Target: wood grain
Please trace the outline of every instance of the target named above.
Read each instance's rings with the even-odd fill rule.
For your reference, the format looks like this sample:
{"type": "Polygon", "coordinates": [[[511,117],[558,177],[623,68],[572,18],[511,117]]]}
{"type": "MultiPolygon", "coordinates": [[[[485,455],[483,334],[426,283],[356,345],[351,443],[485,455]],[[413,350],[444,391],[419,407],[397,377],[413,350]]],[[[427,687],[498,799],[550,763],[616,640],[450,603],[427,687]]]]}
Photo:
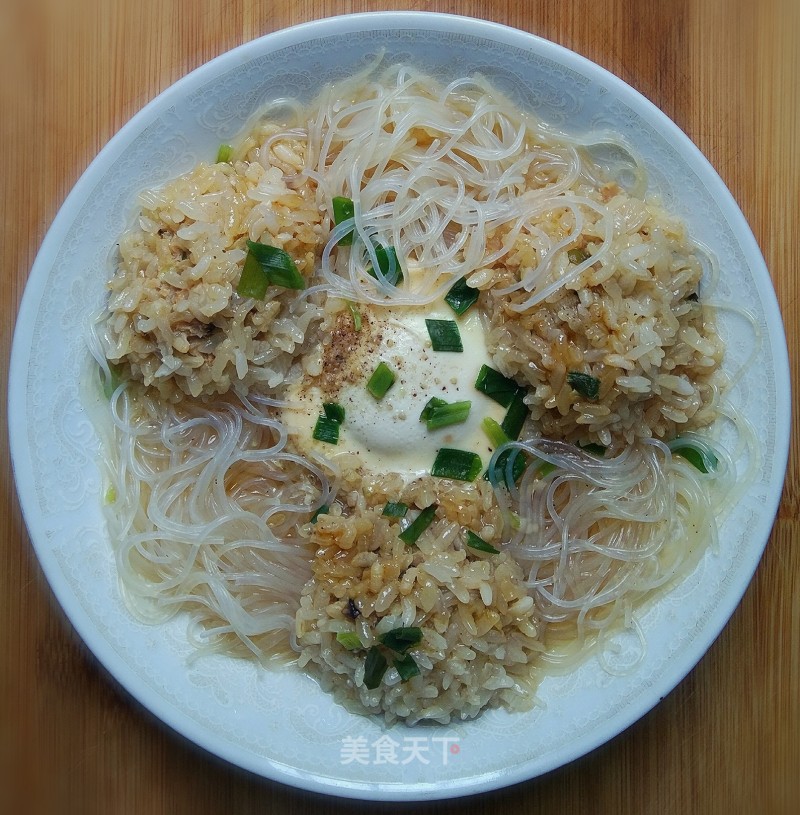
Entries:
{"type": "MultiPolygon", "coordinates": [[[[284,26],[331,14],[388,8],[455,12],[493,20],[533,32],[572,48],[614,72],[650,98],[688,133],[719,171],[748,218],[770,268],[786,323],[794,387],[798,387],[799,263],[796,215],[800,209],[797,0],[729,1],[543,0],[423,0],[397,3],[320,0],[6,0],[0,10],[0,164],[4,330],[2,336],[2,363],[7,364],[15,315],[35,252],[66,194],[99,149],[145,102],[190,70],[231,47],[284,26]]],[[[656,709],[608,745],[546,777],[506,790],[465,800],[417,805],[418,812],[499,814],[538,812],[668,815],[675,813],[787,813],[800,811],[800,477],[797,446],[792,449],[783,501],[765,556],[734,618],[700,664],[656,709]]],[[[258,779],[219,762],[177,737],[134,703],[96,663],[59,611],[35,561],[16,502],[5,437],[0,452],[2,468],[0,571],[0,813],[131,813],[396,812],[401,806],[358,804],[304,793],[258,779]]]]}

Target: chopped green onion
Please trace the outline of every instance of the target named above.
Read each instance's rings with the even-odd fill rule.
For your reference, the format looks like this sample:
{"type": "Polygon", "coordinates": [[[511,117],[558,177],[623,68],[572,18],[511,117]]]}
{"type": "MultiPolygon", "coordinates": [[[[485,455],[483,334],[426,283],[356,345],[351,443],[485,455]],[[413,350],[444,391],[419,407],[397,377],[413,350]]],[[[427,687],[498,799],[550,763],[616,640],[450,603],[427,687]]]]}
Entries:
{"type": "Polygon", "coordinates": [[[236,291],[241,297],[263,300],[270,283],[270,279],[269,275],[262,267],[254,254],[248,252],[236,291]]]}
{"type": "Polygon", "coordinates": [[[567,375],[567,381],[572,388],[581,395],[592,400],[597,398],[599,393],[600,381],[595,377],[584,373],[571,371],[567,375]]]}
{"type": "Polygon", "coordinates": [[[313,514],[310,520],[311,523],[316,523],[320,515],[328,514],[330,507],[326,504],[322,504],[313,514]]]}
{"type": "Polygon", "coordinates": [[[673,454],[682,457],[698,470],[703,473],[708,473],[716,469],[719,463],[716,455],[704,445],[685,439],[679,437],[668,443],[668,446],[673,454]]]}
{"type": "Polygon", "coordinates": [[[478,289],[473,288],[468,285],[465,278],[462,278],[453,285],[444,299],[457,315],[462,315],[479,299],[479,293],[478,289]]]}
{"type": "Polygon", "coordinates": [[[340,425],[338,421],[331,419],[326,416],[320,416],[317,420],[312,436],[316,440],[334,445],[338,444],[339,436],[339,431],[340,425]]]}
{"type": "Polygon", "coordinates": [[[382,512],[382,516],[401,518],[405,517],[409,508],[407,504],[400,502],[387,502],[382,512]]]}
{"type": "Polygon", "coordinates": [[[487,365],[482,365],[475,382],[475,388],[504,407],[509,407],[515,395],[521,388],[513,381],[487,365]]]}
{"type": "Polygon", "coordinates": [[[230,162],[231,157],[233,153],[233,147],[228,144],[220,144],[217,155],[216,159],[216,163],[226,163],[230,162]]]}
{"type": "Polygon", "coordinates": [[[415,520],[398,536],[406,545],[414,545],[420,536],[434,520],[437,505],[433,504],[422,510],[415,520]]]}
{"type": "Polygon", "coordinates": [[[420,674],[419,668],[411,655],[406,654],[406,655],[393,661],[393,665],[397,670],[402,681],[404,682],[420,674]]]}
{"type": "Polygon", "coordinates": [[[595,456],[604,457],[606,451],[606,447],[600,445],[595,443],[589,443],[584,445],[579,445],[583,451],[595,456]]]}
{"type": "Polygon", "coordinates": [[[110,505],[116,502],[117,498],[117,493],[115,488],[112,484],[107,489],[104,498],[105,503],[110,505]]]}
{"type": "Polygon", "coordinates": [[[369,649],[365,662],[364,681],[365,686],[371,690],[375,689],[379,686],[388,667],[387,661],[378,646],[374,646],[369,649]]]}
{"type": "Polygon", "coordinates": [[[497,421],[490,417],[485,417],[480,424],[492,445],[495,449],[510,441],[509,437],[505,432],[502,427],[497,421]]]}
{"type": "MultiPolygon", "coordinates": [[[[397,256],[396,251],[392,246],[384,247],[377,243],[374,248],[378,263],[378,267],[387,283],[394,286],[403,281],[403,276],[399,261],[397,256]]],[[[378,279],[374,269],[371,264],[366,270],[369,275],[376,279],[378,279]]]]}
{"type": "Polygon", "coordinates": [[[466,535],[466,542],[469,547],[481,551],[493,554],[499,554],[499,550],[487,542],[470,530],[467,530],[466,535]]]}
{"type": "Polygon", "coordinates": [[[570,263],[577,265],[585,261],[590,257],[590,253],[583,249],[575,247],[567,252],[570,263]]]}
{"type": "Polygon", "coordinates": [[[347,631],[336,632],[336,641],[348,650],[357,650],[363,647],[361,640],[355,632],[347,631]]]}
{"type": "Polygon", "coordinates": [[[558,469],[556,465],[550,462],[546,461],[541,461],[537,468],[538,477],[543,478],[558,469]]]}
{"type": "Polygon", "coordinates": [[[525,393],[521,389],[516,392],[509,405],[507,412],[501,424],[501,428],[511,440],[517,440],[520,434],[529,413],[528,409],[523,400],[525,393]]]}
{"type": "Polygon", "coordinates": [[[247,245],[249,249],[236,291],[240,296],[258,299],[264,299],[268,286],[273,285],[291,289],[305,289],[305,282],[291,257],[282,249],[248,240],[247,245]]]}
{"type": "MultiPolygon", "coordinates": [[[[493,466],[489,467],[483,477],[496,486],[502,475],[502,480],[508,488],[512,485],[508,481],[507,467],[509,456],[515,455],[512,465],[512,479],[515,484],[529,464],[525,456],[520,450],[515,454],[513,448],[504,451],[498,456],[493,466]]],[[[482,422],[482,428],[495,448],[496,449],[511,441],[503,426],[490,417],[486,417],[482,422]]],[[[504,424],[513,410],[509,408],[504,424]]]]}
{"type": "Polygon", "coordinates": [[[340,424],[345,421],[345,412],[344,407],[337,403],[323,403],[323,409],[326,417],[340,424]]]}
{"type": "Polygon", "coordinates": [[[490,481],[495,487],[501,480],[505,485],[510,488],[512,484],[517,482],[525,470],[528,463],[526,457],[520,452],[512,448],[501,452],[495,461],[493,467],[491,464],[484,474],[484,479],[490,481]],[[510,455],[514,455],[512,466],[511,481],[509,481],[507,467],[510,455]]]}
{"type": "Polygon", "coordinates": [[[122,365],[108,361],[109,374],[106,378],[105,373],[101,368],[100,375],[103,380],[102,385],[106,399],[110,399],[123,380],[123,369],[122,365]]]}
{"type": "Polygon", "coordinates": [[[305,289],[306,283],[289,254],[284,250],[265,244],[248,240],[247,244],[250,254],[254,255],[261,266],[268,274],[271,285],[298,290],[305,289]]]}
{"type": "Polygon", "coordinates": [[[471,407],[471,401],[460,401],[462,402],[448,403],[432,406],[428,413],[426,421],[428,430],[433,430],[448,426],[465,422],[469,414],[471,407]]]}
{"type": "Polygon", "coordinates": [[[446,401],[437,397],[432,397],[424,407],[420,415],[420,421],[427,421],[435,408],[447,405],[446,401]]]}
{"type": "Polygon", "coordinates": [[[422,640],[422,630],[418,627],[400,627],[378,636],[379,641],[388,648],[399,654],[404,654],[412,647],[419,644],[422,640]]]}
{"type": "Polygon", "coordinates": [[[459,330],[455,321],[450,320],[426,319],[425,321],[432,345],[434,351],[441,352],[463,352],[463,347],[459,330]]]}
{"type": "MultiPolygon", "coordinates": [[[[339,225],[345,221],[354,218],[354,204],[351,198],[341,196],[337,196],[332,199],[333,211],[333,217],[335,224],[339,225]]],[[[353,229],[339,239],[338,245],[343,246],[351,245],[353,241],[353,229]]]]}
{"type": "Polygon", "coordinates": [[[475,480],[482,468],[481,459],[476,453],[452,448],[441,448],[438,452],[431,471],[432,476],[471,482],[475,480]]]}
{"type": "Polygon", "coordinates": [[[361,313],[357,306],[353,303],[351,301],[347,301],[347,304],[353,319],[354,328],[356,332],[360,332],[362,325],[362,318],[361,313]]]}
{"type": "Polygon", "coordinates": [[[376,400],[382,399],[395,382],[396,376],[386,363],[381,361],[378,365],[367,383],[367,389],[376,400]]]}

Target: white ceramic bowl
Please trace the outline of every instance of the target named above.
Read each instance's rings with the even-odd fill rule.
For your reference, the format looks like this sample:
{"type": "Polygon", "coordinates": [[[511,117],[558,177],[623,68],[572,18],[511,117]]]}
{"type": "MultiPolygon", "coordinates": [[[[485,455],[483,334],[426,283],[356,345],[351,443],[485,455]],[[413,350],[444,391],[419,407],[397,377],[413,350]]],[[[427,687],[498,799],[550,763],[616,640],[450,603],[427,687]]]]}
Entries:
{"type": "Polygon", "coordinates": [[[271,34],[222,55],[175,84],[136,115],[107,145],[73,189],[46,237],[30,277],[16,327],[10,376],[10,435],[17,488],[36,553],[62,607],[91,650],[132,695],[175,730],[215,754],[263,776],[307,789],[354,797],[405,800],[454,796],[487,790],[538,776],[587,752],[622,731],[664,697],[699,660],[738,604],[763,551],[778,503],[788,450],[789,382],[785,339],[769,276],[747,224],[721,180],[688,138],[652,104],[608,72],[563,48],[526,33],[473,19],[420,13],[384,13],[326,19],[271,34]],[[88,314],[102,306],[112,247],[133,211],[137,191],[161,183],[207,158],[263,103],[280,95],[309,100],[324,81],[352,73],[384,49],[388,59],[411,61],[444,78],[479,71],[513,99],[555,125],[572,131],[611,130],[623,135],[648,164],[652,188],[720,258],[722,273],[717,299],[735,310],[721,312],[721,330],[728,344],[727,366],[733,370],[755,346],[756,356],[730,398],[759,429],[762,455],[750,490],[723,525],[719,550],[706,555],[694,575],[640,618],[648,646],[642,656],[637,642],[619,641],[618,664],[642,658],[635,669],[612,675],[593,659],[568,677],[546,680],[541,689],[542,707],[522,716],[492,710],[474,721],[439,727],[382,729],[378,722],[349,715],[302,674],[267,672],[246,662],[216,657],[189,664],[184,620],[160,627],[145,627],[130,616],[120,598],[112,555],[102,519],[97,435],[81,403],[79,383],[89,364],[82,331],[88,314]],[[737,316],[735,308],[748,309],[761,336],[755,343],[750,322],[737,316]]]}

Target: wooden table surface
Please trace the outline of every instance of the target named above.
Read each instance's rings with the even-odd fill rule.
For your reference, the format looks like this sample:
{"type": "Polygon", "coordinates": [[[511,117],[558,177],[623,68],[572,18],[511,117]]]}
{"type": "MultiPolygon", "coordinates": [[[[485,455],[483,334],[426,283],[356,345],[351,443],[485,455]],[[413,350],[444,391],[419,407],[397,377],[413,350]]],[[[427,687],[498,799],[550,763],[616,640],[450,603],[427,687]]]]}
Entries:
{"type": "MultiPolygon", "coordinates": [[[[102,145],[148,100],[194,67],[240,43],[291,24],[350,11],[406,9],[462,13],[511,25],[556,41],[605,66],[648,97],[684,129],[716,167],[749,220],[771,271],[786,324],[795,389],[800,319],[798,229],[800,206],[800,130],[798,120],[797,0],[747,0],[438,0],[393,3],[322,0],[1,0],[0,5],[0,85],[2,256],[3,364],[7,363],[16,311],[35,253],[65,196],[102,145]]],[[[693,672],[653,711],[608,745],[548,776],[505,790],[462,800],[415,805],[416,811],[495,815],[531,812],[639,814],[800,812],[800,475],[796,445],[792,452],[782,504],[766,553],[751,585],[727,628],[693,672]]],[[[0,562],[0,813],[132,813],[395,812],[405,807],[350,802],[305,793],[247,775],[194,748],[141,709],[96,663],[59,610],[36,562],[19,512],[3,433],[0,562]]]]}

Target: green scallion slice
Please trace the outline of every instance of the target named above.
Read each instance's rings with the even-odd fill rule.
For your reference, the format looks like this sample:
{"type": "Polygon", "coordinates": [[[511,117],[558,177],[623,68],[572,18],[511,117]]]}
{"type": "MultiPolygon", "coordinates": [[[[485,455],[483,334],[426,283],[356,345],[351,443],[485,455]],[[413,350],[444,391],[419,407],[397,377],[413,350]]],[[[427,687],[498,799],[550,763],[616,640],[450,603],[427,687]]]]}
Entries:
{"type": "Polygon", "coordinates": [[[599,394],[600,381],[596,377],[580,372],[570,371],[567,375],[567,380],[570,386],[578,393],[588,399],[592,400],[597,398],[599,394]]]}
{"type": "Polygon", "coordinates": [[[577,265],[585,261],[590,257],[590,253],[583,249],[575,247],[569,250],[567,254],[570,263],[577,265]]]}
{"type": "Polygon", "coordinates": [[[525,470],[528,463],[527,459],[522,452],[512,449],[502,451],[495,461],[493,468],[491,464],[484,474],[484,479],[489,481],[496,487],[501,481],[505,486],[510,488],[512,484],[517,482],[525,470]],[[509,480],[507,467],[509,459],[512,455],[514,456],[512,464],[511,479],[509,480]]]}
{"type": "Polygon", "coordinates": [[[471,287],[467,283],[465,278],[462,278],[453,285],[444,299],[457,315],[462,315],[479,299],[479,290],[471,287]]]}
{"type": "Polygon", "coordinates": [[[323,409],[326,417],[340,424],[345,421],[345,412],[344,407],[337,403],[323,403],[323,409]]]}
{"type": "Polygon", "coordinates": [[[248,252],[236,292],[243,297],[251,297],[255,299],[264,299],[268,286],[273,285],[291,289],[305,289],[305,281],[290,256],[284,250],[264,244],[247,240],[248,252]]]}
{"type": "Polygon", "coordinates": [[[537,473],[539,478],[543,478],[553,472],[557,469],[556,465],[550,462],[545,461],[541,461],[537,468],[537,473]]]}
{"type": "Polygon", "coordinates": [[[388,667],[388,664],[386,659],[378,646],[374,646],[369,649],[365,662],[364,681],[365,686],[371,690],[375,689],[379,686],[388,667]]]}
{"type": "MultiPolygon", "coordinates": [[[[403,276],[396,250],[392,246],[386,247],[379,244],[374,246],[379,268],[387,283],[394,286],[403,281],[403,276]]],[[[374,269],[371,264],[366,270],[369,275],[376,279],[378,279],[374,269]]]]}
{"type": "Polygon", "coordinates": [[[414,545],[420,536],[434,520],[437,504],[433,504],[422,510],[415,520],[398,536],[406,545],[414,545]]]}
{"type": "Polygon", "coordinates": [[[458,327],[455,321],[450,320],[430,319],[426,319],[425,322],[431,341],[433,350],[439,352],[463,352],[463,347],[458,327]]]}
{"type": "Polygon", "coordinates": [[[345,631],[337,632],[336,637],[337,642],[348,650],[357,650],[363,647],[361,640],[355,632],[345,631]]]}
{"type": "Polygon", "coordinates": [[[378,639],[386,647],[399,654],[404,654],[412,647],[419,644],[422,640],[422,630],[418,627],[402,627],[392,630],[384,634],[379,635],[378,639]]]}
{"type": "Polygon", "coordinates": [[[220,144],[218,150],[216,159],[216,163],[229,163],[233,153],[233,147],[228,144],[220,144]]]}
{"type": "Polygon", "coordinates": [[[326,416],[320,416],[317,420],[312,436],[316,440],[334,445],[338,444],[340,425],[338,421],[331,419],[326,416]]]}
{"type": "Polygon", "coordinates": [[[270,278],[268,272],[264,270],[254,254],[248,252],[236,291],[241,297],[263,300],[270,284],[270,278]]]}
{"type": "Polygon", "coordinates": [[[393,660],[393,664],[400,676],[402,682],[404,682],[420,674],[420,669],[411,655],[406,654],[402,657],[393,660]]]}
{"type": "Polygon", "coordinates": [[[448,404],[446,401],[437,397],[433,397],[427,402],[420,415],[420,421],[427,421],[433,411],[437,407],[442,407],[448,404]]]}
{"type": "Polygon", "coordinates": [[[495,449],[510,441],[510,440],[500,424],[491,417],[485,417],[481,423],[481,427],[492,445],[495,449]]]}
{"type": "Polygon", "coordinates": [[[579,445],[583,451],[595,456],[604,457],[606,451],[605,447],[595,443],[590,443],[583,445],[579,445]]]}
{"type": "Polygon", "coordinates": [[[382,515],[388,517],[403,518],[407,513],[409,508],[407,504],[400,502],[387,502],[382,512],[382,515]]]}
{"type": "Polygon", "coordinates": [[[108,361],[109,376],[106,376],[104,371],[100,368],[100,375],[102,379],[102,386],[105,397],[110,400],[113,394],[122,382],[124,374],[122,365],[108,361]]]}
{"type": "Polygon", "coordinates": [[[386,363],[381,361],[376,368],[370,378],[367,384],[367,389],[374,398],[378,400],[382,399],[395,382],[396,376],[386,363]]]}
{"type": "Polygon", "coordinates": [[[451,448],[441,448],[438,452],[431,471],[432,475],[436,477],[448,478],[470,482],[475,480],[481,470],[482,466],[480,457],[474,452],[451,448]]]}
{"type": "Polygon", "coordinates": [[[487,542],[470,530],[467,530],[466,535],[466,542],[469,547],[477,550],[493,554],[499,554],[499,550],[487,542]]]}
{"type": "Polygon", "coordinates": [[[324,504],[315,511],[311,517],[310,522],[312,523],[316,523],[320,515],[328,514],[330,508],[328,504],[324,504]]]}
{"type": "MultiPolygon", "coordinates": [[[[484,474],[484,479],[490,481],[495,487],[500,480],[508,487],[512,486],[508,479],[506,470],[509,457],[514,451],[510,449],[501,453],[496,460],[493,467],[489,467],[484,474]]],[[[482,428],[495,449],[511,441],[501,425],[490,417],[485,417],[481,424],[482,428]]],[[[515,484],[527,467],[527,460],[521,452],[516,452],[512,467],[512,479],[515,484]]]]}
{"type": "Polygon", "coordinates": [[[524,402],[524,391],[518,390],[512,399],[508,407],[505,417],[501,423],[501,427],[510,440],[518,440],[520,433],[529,414],[528,409],[524,402]]]}
{"type": "Polygon", "coordinates": [[[465,422],[470,412],[471,406],[471,401],[459,401],[461,402],[448,403],[432,406],[426,418],[427,430],[435,430],[444,427],[465,422]]]}
{"type": "Polygon", "coordinates": [[[703,473],[708,473],[716,469],[719,462],[717,456],[709,449],[692,441],[679,437],[668,443],[668,445],[673,455],[677,455],[683,458],[698,470],[703,473]]]}
{"type": "MultiPolygon", "coordinates": [[[[338,225],[347,220],[354,218],[354,204],[351,198],[341,196],[337,196],[332,199],[334,224],[338,225]]],[[[353,229],[339,239],[338,245],[343,246],[351,245],[353,241],[353,229]]]]}
{"type": "Polygon", "coordinates": [[[347,301],[348,308],[350,311],[353,321],[354,329],[356,332],[360,332],[362,325],[362,318],[361,313],[357,306],[353,303],[351,301],[347,301]]]}
{"type": "Polygon", "coordinates": [[[494,369],[483,364],[475,381],[475,388],[504,407],[509,407],[515,395],[520,389],[516,382],[506,377],[494,369]]]}

